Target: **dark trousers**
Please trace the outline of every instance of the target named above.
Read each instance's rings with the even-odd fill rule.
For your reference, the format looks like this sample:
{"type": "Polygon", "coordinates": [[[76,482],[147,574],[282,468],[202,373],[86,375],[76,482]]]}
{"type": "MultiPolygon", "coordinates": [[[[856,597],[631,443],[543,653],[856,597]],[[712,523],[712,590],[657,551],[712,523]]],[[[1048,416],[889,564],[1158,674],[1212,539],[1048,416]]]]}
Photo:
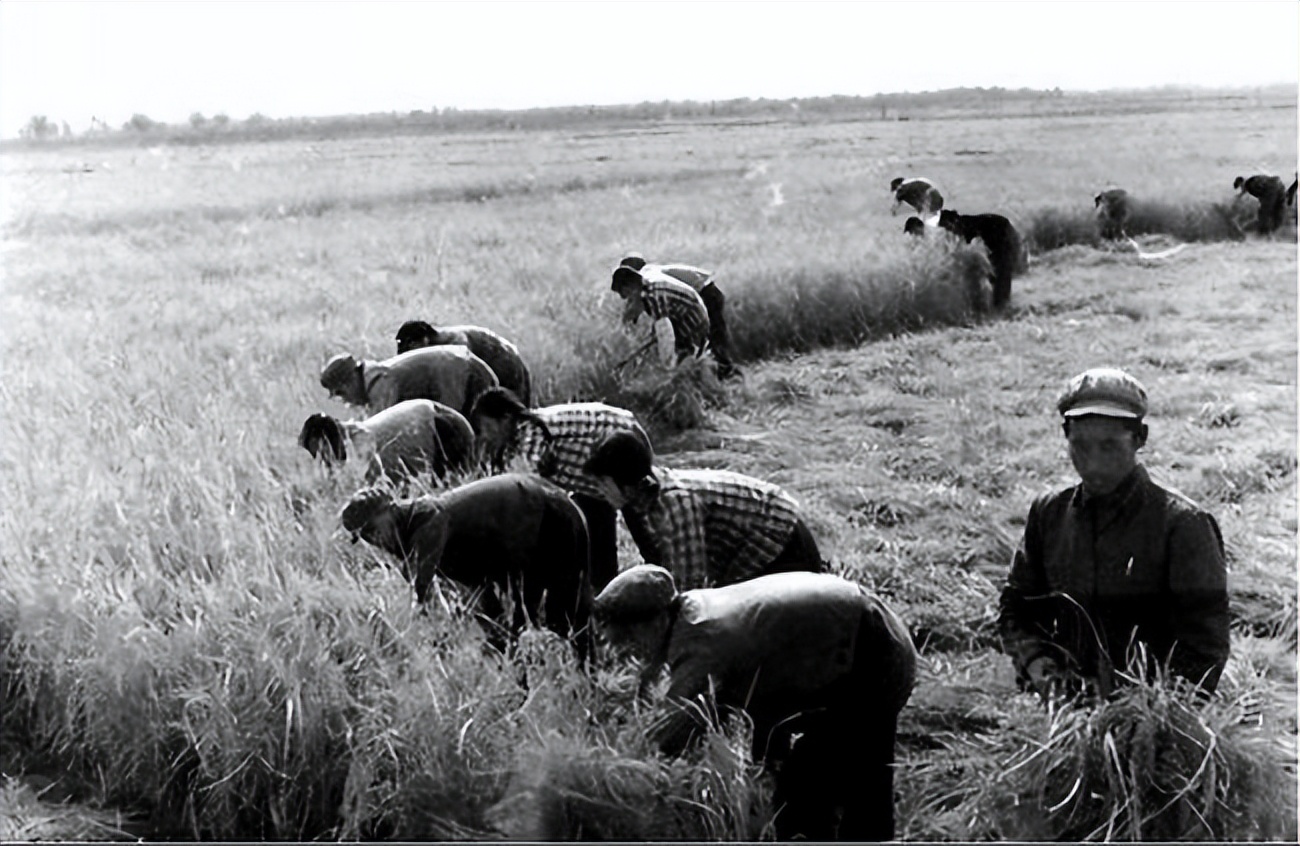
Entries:
{"type": "Polygon", "coordinates": [[[826,572],[826,564],[821,557],[815,540],[805,522],[801,518],[796,524],[787,543],[774,559],[765,567],[761,575],[783,572],[795,571],[826,572]]]}
{"type": "Polygon", "coordinates": [[[844,686],[832,698],[829,706],[789,721],[773,733],[766,763],[775,773],[774,805],[779,809],[775,822],[778,839],[789,839],[797,835],[809,840],[880,841],[894,839],[894,758],[898,716],[915,683],[915,655],[883,634],[876,617],[867,612],[860,623],[852,670],[844,686]]]}
{"type": "Polygon", "coordinates": [[[725,319],[725,298],[722,292],[711,280],[700,289],[699,294],[705,306],[710,325],[708,340],[712,354],[718,366],[719,377],[726,378],[737,374],[737,370],[731,357],[730,338],[725,319]]]}
{"type": "Polygon", "coordinates": [[[571,499],[582,512],[586,520],[589,543],[591,584],[593,594],[598,594],[618,572],[616,524],[616,510],[602,499],[574,492],[571,499]]]}
{"type": "Polygon", "coordinates": [[[1257,228],[1260,233],[1270,233],[1277,230],[1282,224],[1286,202],[1284,192],[1280,189],[1259,198],[1259,208],[1257,216],[1257,228]]]}

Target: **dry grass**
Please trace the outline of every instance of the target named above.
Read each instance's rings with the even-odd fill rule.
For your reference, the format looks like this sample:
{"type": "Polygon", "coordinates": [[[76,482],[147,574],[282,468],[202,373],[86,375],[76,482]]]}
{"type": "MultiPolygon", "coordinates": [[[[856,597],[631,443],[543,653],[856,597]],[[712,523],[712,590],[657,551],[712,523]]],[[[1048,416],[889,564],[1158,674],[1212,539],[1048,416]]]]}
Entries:
{"type": "MultiPolygon", "coordinates": [[[[520,344],[543,403],[592,397],[630,404],[656,423],[656,445],[671,464],[726,467],[776,480],[799,496],[828,558],[890,597],[924,643],[932,674],[906,713],[900,828],[907,838],[991,836],[972,791],[1024,737],[1011,730],[1033,706],[1012,696],[989,635],[990,606],[1030,498],[1070,480],[1049,404],[1067,374],[1101,359],[1130,366],[1153,390],[1152,470],[1214,508],[1230,544],[1239,676],[1255,679],[1273,705],[1295,699],[1295,254],[1285,243],[1199,244],[1156,266],[1080,246],[1057,250],[1016,283],[1010,312],[996,320],[974,320],[967,290],[978,250],[913,244],[888,212],[887,180],[905,170],[940,176],[963,212],[1087,207],[1098,183],[1166,179],[1171,204],[1217,202],[1221,175],[1201,159],[1206,149],[1294,160],[1294,126],[1264,111],[1258,140],[1201,113],[1160,115],[1162,157],[1125,142],[1151,116],[878,123],[779,125],[743,130],[675,127],[663,135],[463,136],[102,151],[110,166],[88,175],[63,174],[58,153],[5,154],[0,443],[4,592],[0,594],[4,737],[24,778],[56,774],[69,796],[142,814],[139,831],[155,836],[234,838],[492,837],[507,823],[500,800],[529,794],[518,831],[765,837],[765,788],[724,731],[702,756],[669,765],[639,746],[644,717],[606,682],[545,659],[487,654],[453,592],[423,616],[389,562],[337,534],[337,507],[360,482],[361,467],[324,472],[294,442],[303,416],[330,407],[315,381],[320,364],[339,349],[382,358],[407,317],[495,326],[520,344]],[[637,368],[615,379],[608,369],[641,341],[621,331],[608,269],[627,250],[719,268],[747,375],[718,389],[708,359],[668,372],[637,368]],[[627,786],[664,795],[663,808],[620,823],[627,786]]],[[[1294,737],[1294,718],[1265,728],[1271,739],[1294,737]]]]}
{"type": "Polygon", "coordinates": [[[1023,745],[1005,761],[1005,768],[989,782],[980,800],[1002,836],[1017,840],[1132,841],[1213,840],[1294,840],[1296,836],[1295,747],[1247,720],[1253,697],[1250,691],[1228,691],[1203,708],[1192,695],[1156,679],[1139,682],[1095,708],[1082,709],[1067,705],[1046,714],[1047,727],[1036,726],[1025,733],[1023,745]]]}

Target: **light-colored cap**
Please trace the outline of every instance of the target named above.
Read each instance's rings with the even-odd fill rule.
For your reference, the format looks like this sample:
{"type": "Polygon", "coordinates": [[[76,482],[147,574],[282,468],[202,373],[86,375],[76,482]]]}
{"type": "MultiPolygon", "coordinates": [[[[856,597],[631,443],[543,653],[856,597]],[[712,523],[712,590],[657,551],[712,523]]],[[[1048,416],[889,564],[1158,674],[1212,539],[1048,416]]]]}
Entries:
{"type": "Polygon", "coordinates": [[[344,353],[336,355],[330,359],[322,369],[320,377],[321,386],[329,389],[339,388],[346,384],[356,370],[357,362],[351,354],[344,353]]]}
{"type": "Polygon", "coordinates": [[[1058,411],[1066,418],[1095,415],[1132,419],[1142,419],[1148,410],[1146,391],[1142,384],[1124,371],[1114,368],[1093,368],[1072,378],[1057,402],[1058,411]]]}
{"type": "Polygon", "coordinates": [[[594,610],[596,619],[614,623],[630,623],[651,618],[668,609],[677,593],[675,583],[670,572],[663,567],[646,564],[632,567],[612,579],[594,600],[594,610]]]}

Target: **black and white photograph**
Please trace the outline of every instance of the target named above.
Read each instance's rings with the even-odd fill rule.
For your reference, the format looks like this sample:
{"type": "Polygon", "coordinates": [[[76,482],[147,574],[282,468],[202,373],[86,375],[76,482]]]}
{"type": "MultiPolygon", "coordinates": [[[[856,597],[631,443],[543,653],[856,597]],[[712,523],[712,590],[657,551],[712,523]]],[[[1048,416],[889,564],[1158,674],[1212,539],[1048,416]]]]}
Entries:
{"type": "Polygon", "coordinates": [[[1297,842],[1297,535],[1300,8],[1293,0],[534,0],[1,0],[0,37],[0,842],[718,842],[1297,842]]]}

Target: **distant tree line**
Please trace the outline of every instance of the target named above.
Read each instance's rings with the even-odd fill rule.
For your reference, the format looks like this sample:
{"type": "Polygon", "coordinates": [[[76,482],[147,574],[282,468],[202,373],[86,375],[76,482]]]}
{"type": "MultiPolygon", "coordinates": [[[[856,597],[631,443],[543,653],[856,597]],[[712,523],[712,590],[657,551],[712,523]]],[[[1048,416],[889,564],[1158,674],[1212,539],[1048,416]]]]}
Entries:
{"type": "Polygon", "coordinates": [[[882,93],[869,96],[835,96],[789,99],[744,98],[710,101],[669,101],[607,106],[573,106],[515,110],[463,110],[449,108],[309,118],[271,118],[259,113],[240,121],[221,113],[210,117],[195,111],[185,124],[167,124],[136,113],[116,131],[95,117],[89,130],[75,136],[64,121],[59,126],[45,116],[33,116],[20,133],[21,144],[88,141],[117,144],[207,144],[296,138],[321,139],[353,136],[573,129],[633,129],[650,124],[689,122],[694,123],[809,122],[935,119],[962,116],[1068,115],[1104,112],[1148,112],[1187,107],[1190,100],[1210,104],[1224,100],[1296,99],[1296,86],[1224,91],[1167,86],[1133,91],[1066,92],[1056,88],[1050,90],[968,87],[929,92],[882,93]]]}

